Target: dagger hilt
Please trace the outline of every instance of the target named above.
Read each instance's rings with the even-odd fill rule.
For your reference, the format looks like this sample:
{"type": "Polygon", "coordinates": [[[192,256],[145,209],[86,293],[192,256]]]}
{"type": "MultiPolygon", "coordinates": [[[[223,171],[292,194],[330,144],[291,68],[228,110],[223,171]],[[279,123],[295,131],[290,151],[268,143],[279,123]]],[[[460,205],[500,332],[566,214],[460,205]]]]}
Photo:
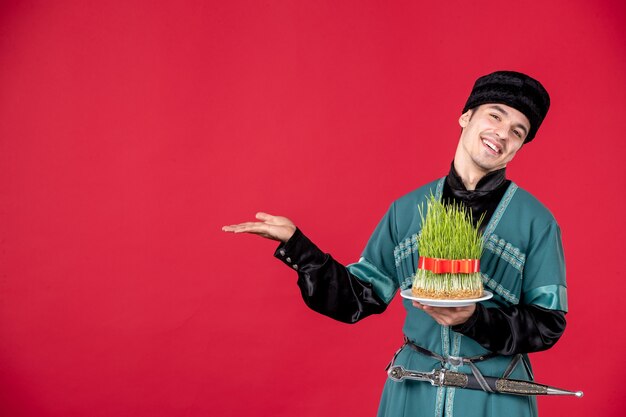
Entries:
{"type": "Polygon", "coordinates": [[[388,374],[389,378],[397,382],[407,379],[430,382],[433,385],[439,386],[439,381],[436,379],[439,378],[439,371],[423,372],[408,370],[401,366],[393,366],[388,370],[388,374]]]}

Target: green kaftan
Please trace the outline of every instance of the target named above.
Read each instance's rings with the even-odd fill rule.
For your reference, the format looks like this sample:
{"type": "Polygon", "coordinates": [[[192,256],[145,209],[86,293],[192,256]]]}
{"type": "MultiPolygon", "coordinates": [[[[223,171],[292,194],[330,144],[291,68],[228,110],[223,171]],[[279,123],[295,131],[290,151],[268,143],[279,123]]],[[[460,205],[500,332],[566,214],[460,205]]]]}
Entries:
{"type": "MultiPolygon", "coordinates": [[[[488,308],[515,304],[533,304],[550,309],[567,311],[567,302],[564,260],[559,227],[550,212],[535,198],[512,182],[484,231],[484,249],[480,264],[484,287],[495,295],[483,304],[488,308]]],[[[370,282],[380,298],[389,303],[399,289],[403,290],[411,287],[419,254],[416,237],[422,227],[418,207],[432,194],[440,200],[445,177],[418,189],[394,202],[373,233],[358,263],[349,265],[348,269],[362,281],[370,282]]],[[[395,382],[387,379],[377,416],[498,417],[537,416],[536,398],[499,394],[491,394],[476,390],[432,387],[428,382],[412,381],[395,382]]],[[[403,300],[406,311],[404,334],[419,345],[442,355],[470,357],[486,353],[486,349],[470,338],[438,324],[424,312],[412,306],[411,301],[403,300]]],[[[412,370],[429,371],[440,366],[439,362],[405,347],[396,359],[396,364],[412,370]]],[[[475,364],[485,376],[501,377],[513,357],[499,356],[475,364]]],[[[533,379],[529,367],[518,366],[510,377],[516,379],[533,379]]],[[[468,373],[472,371],[465,365],[458,367],[446,365],[448,369],[468,373]]]]}

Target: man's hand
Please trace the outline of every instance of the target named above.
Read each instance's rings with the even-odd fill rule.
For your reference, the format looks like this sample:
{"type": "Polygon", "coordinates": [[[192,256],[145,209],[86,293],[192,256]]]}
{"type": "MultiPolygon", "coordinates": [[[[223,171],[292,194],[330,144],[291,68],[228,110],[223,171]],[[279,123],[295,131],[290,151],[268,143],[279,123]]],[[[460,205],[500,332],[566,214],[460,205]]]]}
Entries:
{"type": "Polygon", "coordinates": [[[431,316],[438,324],[445,326],[451,326],[463,324],[472,316],[476,308],[476,304],[471,304],[470,306],[458,307],[434,307],[425,305],[415,301],[412,301],[413,306],[420,309],[431,316]]]}
{"type": "Polygon", "coordinates": [[[296,227],[289,219],[279,216],[273,216],[266,213],[258,212],[255,217],[261,222],[247,222],[234,225],[225,226],[221,227],[224,232],[239,233],[249,233],[258,235],[265,238],[283,242],[287,242],[293,235],[295,233],[296,227]]]}

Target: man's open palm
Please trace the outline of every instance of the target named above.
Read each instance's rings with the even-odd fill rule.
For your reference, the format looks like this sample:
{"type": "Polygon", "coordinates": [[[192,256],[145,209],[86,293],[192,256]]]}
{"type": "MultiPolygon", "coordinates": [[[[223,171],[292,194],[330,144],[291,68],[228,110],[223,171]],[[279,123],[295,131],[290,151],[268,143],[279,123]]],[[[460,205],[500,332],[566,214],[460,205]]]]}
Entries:
{"type": "Polygon", "coordinates": [[[295,224],[292,221],[285,217],[279,216],[275,216],[262,212],[258,212],[255,217],[261,221],[255,222],[247,222],[233,225],[223,226],[222,230],[226,232],[237,233],[249,233],[258,235],[266,238],[283,242],[287,242],[295,232],[296,228],[295,224]]]}

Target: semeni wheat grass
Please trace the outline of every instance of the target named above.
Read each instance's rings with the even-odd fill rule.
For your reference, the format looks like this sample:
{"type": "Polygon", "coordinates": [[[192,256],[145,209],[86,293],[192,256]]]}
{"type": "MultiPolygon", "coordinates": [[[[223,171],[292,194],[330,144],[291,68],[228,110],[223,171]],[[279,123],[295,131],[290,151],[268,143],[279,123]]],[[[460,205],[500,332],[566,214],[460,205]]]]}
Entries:
{"type": "MultiPolygon", "coordinates": [[[[443,203],[431,195],[426,204],[426,215],[422,204],[418,209],[422,224],[422,229],[417,238],[418,250],[421,257],[455,260],[480,259],[483,248],[483,240],[479,228],[484,216],[483,215],[474,227],[471,211],[459,204],[453,202],[443,203]]],[[[435,273],[426,269],[418,269],[415,275],[412,292],[419,297],[445,299],[476,298],[482,296],[483,291],[482,280],[480,272],[472,273],[435,273]]]]}

